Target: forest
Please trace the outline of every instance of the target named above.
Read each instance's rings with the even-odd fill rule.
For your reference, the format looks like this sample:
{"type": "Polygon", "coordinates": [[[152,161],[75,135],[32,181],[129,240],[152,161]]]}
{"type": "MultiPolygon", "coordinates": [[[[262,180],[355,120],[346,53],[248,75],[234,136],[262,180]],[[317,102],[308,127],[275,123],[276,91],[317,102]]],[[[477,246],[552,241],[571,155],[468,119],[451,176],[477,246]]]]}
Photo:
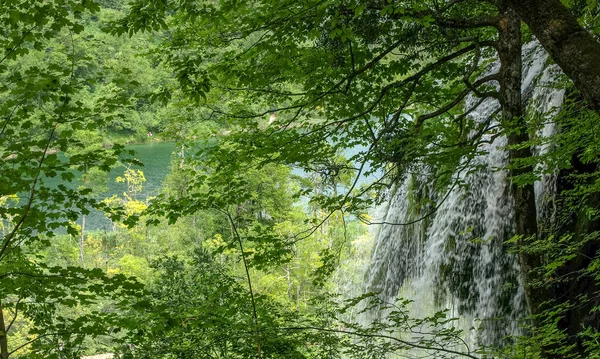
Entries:
{"type": "Polygon", "coordinates": [[[600,3],[591,0],[0,0],[0,358],[121,358],[208,359],[219,358],[360,359],[366,358],[579,359],[600,357],[600,3]]]}

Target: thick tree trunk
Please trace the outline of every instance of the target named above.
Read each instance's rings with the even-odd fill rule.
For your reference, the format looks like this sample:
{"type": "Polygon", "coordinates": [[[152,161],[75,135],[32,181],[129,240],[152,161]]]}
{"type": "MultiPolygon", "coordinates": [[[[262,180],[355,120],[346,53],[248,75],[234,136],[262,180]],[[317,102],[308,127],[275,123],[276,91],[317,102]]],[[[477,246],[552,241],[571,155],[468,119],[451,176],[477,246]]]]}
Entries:
{"type": "MultiPolygon", "coordinates": [[[[542,303],[553,300],[555,305],[568,304],[562,318],[557,327],[566,334],[566,345],[574,345],[573,351],[585,356],[587,351],[581,342],[580,335],[584,327],[600,328],[599,317],[592,309],[600,303],[597,297],[599,283],[590,275],[584,272],[600,249],[600,240],[585,241],[584,237],[600,229],[600,221],[589,221],[582,211],[573,218],[572,223],[554,233],[559,238],[565,234],[573,235],[574,241],[585,243],[576,257],[566,263],[557,271],[556,276],[566,280],[550,283],[546,288],[535,284],[536,278],[530,270],[542,264],[539,256],[520,252],[519,259],[524,281],[528,306],[532,314],[539,314],[543,311],[542,303]]],[[[578,24],[577,19],[557,0],[505,0],[509,7],[508,12],[514,12],[523,19],[555,61],[571,79],[593,109],[600,115],[600,44],[578,24]]],[[[511,70],[511,60],[515,54],[511,54],[510,38],[512,20],[502,22],[500,30],[500,46],[499,51],[502,64],[501,74],[502,78],[503,122],[508,123],[512,120],[512,126],[503,125],[514,130],[508,135],[509,145],[519,144],[528,139],[525,123],[516,108],[516,95],[512,89],[516,81],[516,63],[511,70]]],[[[512,189],[515,200],[517,234],[523,236],[523,240],[546,234],[538,233],[533,186],[524,186],[518,187],[513,185],[512,189]]],[[[574,155],[572,172],[581,174],[595,172],[596,168],[585,168],[574,155]]],[[[511,159],[525,158],[531,156],[531,151],[529,147],[517,150],[510,150],[511,159]]],[[[572,189],[571,184],[565,182],[569,172],[559,174],[558,195],[563,191],[572,189]]],[[[554,346],[563,344],[556,343],[543,348],[545,357],[558,357],[553,352],[554,346]]],[[[600,199],[597,195],[589,199],[588,205],[593,208],[600,206],[600,199]]],[[[530,167],[514,170],[513,176],[532,170],[530,167]]],[[[573,209],[559,208],[560,211],[573,209]]]]}
{"type": "Polygon", "coordinates": [[[3,309],[1,301],[0,302],[0,358],[3,359],[8,359],[9,357],[8,347],[8,343],[5,323],[3,309]]]}
{"type": "MultiPolygon", "coordinates": [[[[511,7],[505,6],[502,12],[503,16],[499,28],[498,52],[501,64],[500,73],[500,100],[502,107],[502,125],[507,134],[509,146],[519,145],[529,140],[527,129],[522,109],[521,86],[522,69],[520,20],[516,12],[511,7]]],[[[517,185],[513,183],[510,188],[515,202],[515,223],[516,235],[521,236],[519,245],[537,237],[537,219],[535,198],[533,184],[517,185]]],[[[539,257],[519,250],[519,258],[522,279],[524,284],[528,309],[531,314],[538,314],[538,305],[543,299],[532,284],[535,282],[531,270],[539,265],[539,257]]],[[[511,161],[531,157],[532,153],[529,147],[516,149],[510,147],[509,156],[511,161]]],[[[533,169],[524,167],[513,169],[511,175],[517,176],[533,169]]]]}
{"type": "Polygon", "coordinates": [[[558,0],[507,0],[510,5],[529,27],[542,45],[567,76],[571,78],[577,88],[595,111],[600,115],[600,43],[588,32],[580,26],[575,16],[558,0]]]}

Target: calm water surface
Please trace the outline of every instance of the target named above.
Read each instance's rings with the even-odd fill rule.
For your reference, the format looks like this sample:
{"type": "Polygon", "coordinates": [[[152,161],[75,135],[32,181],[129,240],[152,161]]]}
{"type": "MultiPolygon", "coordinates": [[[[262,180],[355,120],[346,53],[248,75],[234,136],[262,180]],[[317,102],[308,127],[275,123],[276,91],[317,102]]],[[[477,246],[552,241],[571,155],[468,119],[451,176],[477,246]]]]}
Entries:
{"type": "MultiPolygon", "coordinates": [[[[163,182],[166,178],[170,170],[170,164],[173,153],[176,149],[176,144],[173,142],[159,142],[157,143],[150,143],[130,145],[126,146],[126,149],[135,151],[135,157],[143,163],[144,167],[132,166],[132,168],[143,170],[146,181],[143,185],[142,192],[136,196],[136,199],[144,201],[149,197],[157,195],[160,191],[163,182]]],[[[102,194],[102,197],[110,197],[114,195],[122,197],[127,188],[126,183],[117,183],[116,178],[123,175],[127,167],[122,166],[112,169],[108,176],[108,192],[102,194]]],[[[100,212],[94,211],[87,216],[86,221],[86,230],[112,230],[111,222],[100,212]]]]}

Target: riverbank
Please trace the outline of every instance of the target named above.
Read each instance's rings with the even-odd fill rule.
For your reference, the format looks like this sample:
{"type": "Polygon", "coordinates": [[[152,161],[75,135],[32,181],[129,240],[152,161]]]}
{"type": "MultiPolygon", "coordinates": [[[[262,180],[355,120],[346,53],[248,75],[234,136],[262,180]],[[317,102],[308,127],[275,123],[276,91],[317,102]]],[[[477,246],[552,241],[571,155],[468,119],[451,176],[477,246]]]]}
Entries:
{"type": "Polygon", "coordinates": [[[119,134],[114,133],[108,134],[104,140],[103,145],[104,148],[112,147],[115,143],[119,144],[128,145],[137,145],[153,143],[170,142],[174,142],[177,140],[173,138],[166,138],[159,134],[155,134],[148,132],[145,137],[138,135],[130,135],[130,136],[119,134]]]}

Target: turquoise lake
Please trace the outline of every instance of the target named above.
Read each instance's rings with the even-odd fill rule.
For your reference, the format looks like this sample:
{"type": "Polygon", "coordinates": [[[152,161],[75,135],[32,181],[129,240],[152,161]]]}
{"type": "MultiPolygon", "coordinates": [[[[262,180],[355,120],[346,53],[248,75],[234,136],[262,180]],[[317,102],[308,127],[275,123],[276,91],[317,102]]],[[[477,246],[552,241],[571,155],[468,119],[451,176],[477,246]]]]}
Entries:
{"type": "MultiPolygon", "coordinates": [[[[137,168],[143,171],[146,179],[141,193],[137,195],[135,199],[144,201],[149,197],[156,196],[160,191],[162,184],[166,178],[170,170],[170,163],[176,149],[176,143],[172,142],[157,142],[155,143],[150,143],[127,145],[126,149],[135,151],[135,157],[145,165],[143,167],[133,166],[131,168],[137,168]]],[[[116,178],[124,174],[126,167],[120,166],[111,170],[108,176],[108,192],[102,194],[102,197],[110,197],[114,195],[122,196],[127,189],[126,183],[117,183],[116,178]]],[[[102,213],[95,211],[86,216],[86,230],[112,230],[112,224],[102,213]]]]}

